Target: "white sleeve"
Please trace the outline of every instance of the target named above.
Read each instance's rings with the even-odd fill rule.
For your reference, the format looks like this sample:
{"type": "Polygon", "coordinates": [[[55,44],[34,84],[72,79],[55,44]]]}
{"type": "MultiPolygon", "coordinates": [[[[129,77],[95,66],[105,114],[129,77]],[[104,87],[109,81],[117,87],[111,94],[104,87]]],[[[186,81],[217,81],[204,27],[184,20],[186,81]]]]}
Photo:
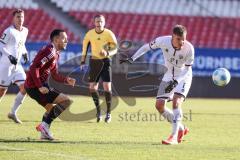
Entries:
{"type": "Polygon", "coordinates": [[[133,60],[134,61],[141,56],[150,50],[153,49],[161,48],[164,44],[163,42],[164,38],[165,37],[159,37],[155,39],[149,43],[144,45],[139,49],[138,49],[136,53],[131,57],[133,60]]]}
{"type": "MultiPolygon", "coordinates": [[[[27,49],[26,48],[26,41],[23,45],[23,54],[28,53],[27,49]]],[[[26,39],[28,35],[28,29],[26,27],[26,39]]]]}
{"type": "Polygon", "coordinates": [[[139,48],[135,54],[131,57],[133,60],[134,61],[138,58],[143,55],[150,50],[152,49],[149,47],[149,44],[144,44],[143,46],[139,48]]]}
{"type": "Polygon", "coordinates": [[[10,34],[8,30],[5,30],[2,35],[0,39],[0,52],[7,55],[10,55],[11,53],[10,54],[6,48],[6,44],[9,43],[11,35],[10,34]]]}
{"type": "Polygon", "coordinates": [[[8,43],[10,39],[10,35],[9,30],[5,30],[1,36],[0,41],[2,44],[7,44],[8,43]]]}
{"type": "Polygon", "coordinates": [[[152,49],[155,49],[160,48],[164,46],[164,37],[159,37],[153,40],[149,43],[149,47],[152,49]]]}
{"type": "Polygon", "coordinates": [[[25,43],[23,46],[23,52],[21,53],[25,54],[29,52],[27,50],[25,45],[25,43]]]}
{"type": "Polygon", "coordinates": [[[177,78],[175,79],[179,82],[178,83],[184,79],[185,79],[186,76],[192,72],[192,67],[191,67],[194,61],[194,49],[192,45],[191,46],[191,47],[188,53],[188,56],[186,58],[185,68],[184,69],[181,75],[182,76],[180,76],[177,78]]]}
{"type": "Polygon", "coordinates": [[[195,55],[194,51],[195,53],[194,48],[191,44],[191,47],[188,53],[188,56],[186,57],[186,61],[185,65],[187,66],[191,66],[193,64],[194,60],[194,53],[195,55]]]}

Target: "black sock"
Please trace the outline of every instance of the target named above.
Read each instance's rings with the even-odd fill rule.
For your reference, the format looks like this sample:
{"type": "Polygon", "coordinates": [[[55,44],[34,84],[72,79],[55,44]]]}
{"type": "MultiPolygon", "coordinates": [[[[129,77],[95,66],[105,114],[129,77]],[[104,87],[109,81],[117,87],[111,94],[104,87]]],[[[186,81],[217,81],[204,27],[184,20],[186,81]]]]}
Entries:
{"type": "Polygon", "coordinates": [[[97,113],[100,113],[101,108],[100,110],[99,99],[99,94],[96,90],[95,92],[91,92],[91,95],[93,100],[96,107],[97,113]]]}
{"type": "Polygon", "coordinates": [[[61,104],[57,104],[51,109],[49,113],[44,115],[43,117],[43,121],[50,125],[54,119],[58,117],[65,109],[69,107],[72,102],[70,100],[66,100],[66,101],[61,102],[61,104]]]}
{"type": "Polygon", "coordinates": [[[105,91],[105,96],[107,107],[107,113],[111,114],[109,113],[111,113],[111,109],[112,97],[112,93],[110,92],[105,91]]]}
{"type": "Polygon", "coordinates": [[[46,111],[42,118],[43,119],[41,120],[45,122],[48,115],[48,113],[46,111]]]}

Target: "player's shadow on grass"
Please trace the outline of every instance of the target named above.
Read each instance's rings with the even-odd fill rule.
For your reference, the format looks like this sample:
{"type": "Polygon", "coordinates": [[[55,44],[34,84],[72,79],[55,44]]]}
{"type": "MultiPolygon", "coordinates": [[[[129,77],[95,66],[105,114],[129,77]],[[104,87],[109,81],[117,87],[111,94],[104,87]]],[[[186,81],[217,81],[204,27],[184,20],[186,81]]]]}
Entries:
{"type": "Polygon", "coordinates": [[[57,140],[51,141],[44,140],[34,139],[0,139],[0,143],[62,143],[62,142],[57,140]]]}
{"type": "Polygon", "coordinates": [[[151,142],[143,142],[125,141],[66,141],[56,140],[50,141],[35,139],[4,139],[0,139],[0,143],[53,143],[70,144],[85,144],[102,145],[161,145],[161,143],[151,142]]]}
{"type": "MultiPolygon", "coordinates": [[[[31,122],[38,123],[41,121],[37,120],[22,120],[23,123],[30,123],[31,122]]],[[[6,123],[10,123],[14,124],[15,123],[11,120],[0,120],[0,122],[6,123]]],[[[55,121],[56,123],[61,121],[55,121]]]]}

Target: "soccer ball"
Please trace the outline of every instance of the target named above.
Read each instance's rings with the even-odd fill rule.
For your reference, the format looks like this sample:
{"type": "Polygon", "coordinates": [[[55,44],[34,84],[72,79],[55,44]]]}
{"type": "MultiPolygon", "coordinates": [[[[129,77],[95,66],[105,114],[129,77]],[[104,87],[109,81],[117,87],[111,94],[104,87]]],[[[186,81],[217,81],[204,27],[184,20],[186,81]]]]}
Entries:
{"type": "Polygon", "coordinates": [[[219,68],[215,70],[212,75],[212,79],[215,85],[220,86],[225,86],[230,82],[231,76],[229,71],[225,68],[219,68]]]}

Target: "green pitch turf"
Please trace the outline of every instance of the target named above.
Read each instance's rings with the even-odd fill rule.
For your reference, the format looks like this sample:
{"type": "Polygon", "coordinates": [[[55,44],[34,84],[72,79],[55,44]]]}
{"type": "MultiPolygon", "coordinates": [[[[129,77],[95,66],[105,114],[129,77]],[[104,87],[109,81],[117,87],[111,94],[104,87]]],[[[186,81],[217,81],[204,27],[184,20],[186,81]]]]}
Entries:
{"type": "Polygon", "coordinates": [[[78,159],[83,160],[87,159],[104,160],[147,160],[159,159],[166,160],[197,160],[201,159],[217,160],[222,159],[235,160],[240,159],[240,126],[240,100],[224,99],[187,99],[183,106],[185,114],[184,117],[184,122],[190,129],[190,133],[185,137],[185,141],[181,144],[173,146],[165,146],[161,144],[161,140],[169,135],[172,127],[158,115],[154,107],[155,98],[137,98],[135,106],[130,107],[120,99],[117,107],[112,113],[112,121],[109,125],[103,122],[97,124],[94,119],[83,121],[78,116],[81,112],[83,117],[87,114],[83,114],[95,108],[89,97],[71,96],[74,101],[70,111],[76,121],[63,121],[58,119],[52,124],[51,130],[58,140],[49,142],[39,140],[39,133],[35,131],[35,126],[40,122],[44,109],[28,97],[19,111],[19,118],[24,121],[22,125],[18,125],[7,119],[7,114],[14,99],[14,95],[6,95],[0,104],[0,160],[64,160],[62,159],[71,160],[78,159]]]}

